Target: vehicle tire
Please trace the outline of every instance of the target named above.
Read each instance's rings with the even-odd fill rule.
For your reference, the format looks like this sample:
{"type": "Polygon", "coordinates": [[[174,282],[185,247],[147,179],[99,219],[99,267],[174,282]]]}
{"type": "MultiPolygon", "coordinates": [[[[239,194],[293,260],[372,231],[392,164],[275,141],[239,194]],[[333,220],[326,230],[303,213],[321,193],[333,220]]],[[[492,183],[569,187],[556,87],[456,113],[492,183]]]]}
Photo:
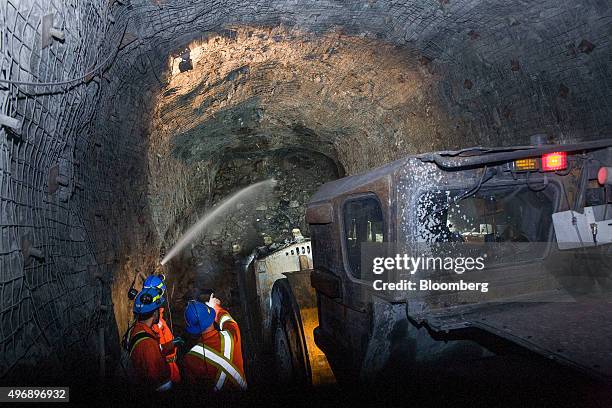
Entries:
{"type": "Polygon", "coordinates": [[[299,386],[310,386],[310,367],[303,334],[300,312],[287,279],[279,279],[274,284],[271,295],[272,305],[272,328],[274,364],[274,371],[280,384],[299,386]]]}

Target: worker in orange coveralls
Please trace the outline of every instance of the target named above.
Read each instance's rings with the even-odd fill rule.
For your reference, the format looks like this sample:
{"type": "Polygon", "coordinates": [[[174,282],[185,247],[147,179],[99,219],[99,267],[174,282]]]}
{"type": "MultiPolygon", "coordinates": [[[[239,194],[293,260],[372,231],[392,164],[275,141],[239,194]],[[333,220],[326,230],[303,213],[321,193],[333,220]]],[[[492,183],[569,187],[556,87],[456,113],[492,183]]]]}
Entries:
{"type": "MultiPolygon", "coordinates": [[[[179,383],[181,379],[179,368],[176,362],[177,358],[176,348],[172,346],[176,343],[174,336],[163,317],[164,309],[162,306],[159,310],[160,315],[159,322],[152,327],[153,331],[158,335],[163,349],[167,352],[166,359],[171,372],[171,379],[173,383],[179,383]]],[[[166,291],[165,279],[164,275],[152,275],[147,277],[143,285],[143,288],[155,288],[161,291],[162,297],[166,291]]],[[[182,343],[182,339],[177,338],[178,342],[182,343]]]]}
{"type": "Polygon", "coordinates": [[[152,388],[158,391],[168,391],[172,386],[170,375],[170,369],[160,346],[159,337],[151,328],[159,322],[159,309],[165,300],[159,291],[154,288],[145,288],[135,298],[133,311],[136,317],[136,321],[129,334],[129,343],[128,343],[130,358],[133,368],[136,381],[147,388],[152,388]]]}
{"type": "Polygon", "coordinates": [[[189,302],[185,311],[186,331],[198,337],[198,343],[183,357],[183,380],[191,385],[203,387],[209,390],[220,391],[240,389],[245,390],[247,386],[244,373],[240,329],[229,313],[220,306],[220,300],[211,295],[210,300],[205,303],[194,301],[189,302]]]}

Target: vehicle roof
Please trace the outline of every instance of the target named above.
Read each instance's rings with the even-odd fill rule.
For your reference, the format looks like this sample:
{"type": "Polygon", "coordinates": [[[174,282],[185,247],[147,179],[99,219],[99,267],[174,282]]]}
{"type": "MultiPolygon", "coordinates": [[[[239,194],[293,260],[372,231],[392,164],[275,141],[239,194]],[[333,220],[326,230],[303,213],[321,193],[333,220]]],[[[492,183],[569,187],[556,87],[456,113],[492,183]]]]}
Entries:
{"type": "Polygon", "coordinates": [[[414,156],[408,156],[403,158],[361,173],[339,179],[323,184],[311,198],[310,203],[328,201],[344,193],[347,193],[359,187],[387,176],[403,166],[414,156]]]}
{"type": "Polygon", "coordinates": [[[491,164],[507,162],[521,158],[542,156],[542,154],[556,152],[583,152],[607,148],[612,146],[612,139],[601,139],[569,144],[554,144],[491,148],[476,147],[464,149],[456,151],[446,151],[421,154],[417,156],[422,162],[434,162],[439,168],[449,171],[454,171],[491,164]]]}
{"type": "Polygon", "coordinates": [[[359,187],[392,174],[398,169],[407,164],[410,159],[417,158],[423,162],[434,162],[441,170],[459,170],[492,162],[497,162],[513,160],[520,157],[528,157],[552,151],[573,151],[599,149],[612,146],[612,139],[601,139],[594,141],[589,141],[572,144],[559,144],[536,146],[518,146],[487,148],[483,147],[474,147],[453,151],[440,151],[408,156],[364,172],[332,181],[322,185],[312,197],[309,204],[328,201],[338,196],[352,191],[359,187]]]}

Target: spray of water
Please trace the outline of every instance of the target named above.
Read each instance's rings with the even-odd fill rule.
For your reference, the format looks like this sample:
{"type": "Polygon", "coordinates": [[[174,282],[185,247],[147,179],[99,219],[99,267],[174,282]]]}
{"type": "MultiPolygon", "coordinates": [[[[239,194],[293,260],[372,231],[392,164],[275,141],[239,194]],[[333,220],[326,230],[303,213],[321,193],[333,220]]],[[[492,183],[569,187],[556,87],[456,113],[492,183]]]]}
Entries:
{"type": "Polygon", "coordinates": [[[234,207],[232,206],[241,200],[250,198],[267,189],[271,189],[276,184],[276,180],[272,179],[268,179],[254,184],[243,189],[230,196],[214,207],[206,214],[183,235],[171,249],[163,259],[160,264],[164,265],[177,254],[200,235],[200,234],[214,219],[223,214],[228,210],[234,207]]]}

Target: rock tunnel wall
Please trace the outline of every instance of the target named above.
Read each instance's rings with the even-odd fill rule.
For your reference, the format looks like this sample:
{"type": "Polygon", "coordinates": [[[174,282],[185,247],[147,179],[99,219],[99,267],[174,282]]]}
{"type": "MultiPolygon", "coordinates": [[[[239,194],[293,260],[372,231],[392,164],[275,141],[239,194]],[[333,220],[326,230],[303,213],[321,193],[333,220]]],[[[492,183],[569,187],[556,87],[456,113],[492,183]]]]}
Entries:
{"type": "MultiPolygon", "coordinates": [[[[150,126],[158,119],[159,101],[172,78],[168,56],[211,30],[239,45],[241,27],[283,27],[283,32],[295,29],[314,37],[335,36],[340,43],[349,43],[341,53],[321,48],[312,56],[324,65],[362,47],[389,47],[384,58],[404,58],[395,64],[423,84],[431,109],[385,113],[384,95],[377,94],[353,108],[345,106],[340,119],[349,123],[359,117],[358,108],[374,122],[367,134],[351,128],[326,139],[327,127],[313,130],[328,143],[330,157],[351,173],[415,151],[464,146],[470,144],[505,145],[526,142],[532,133],[547,133],[562,141],[608,137],[612,129],[611,105],[612,15],[608,1],[542,1],[538,2],[457,0],[401,1],[199,1],[129,0],[114,1],[4,0],[0,2],[0,100],[4,117],[0,134],[0,376],[5,379],[18,374],[41,373],[41,363],[70,372],[75,366],[109,369],[103,356],[117,356],[117,323],[124,328],[129,314],[124,294],[135,275],[156,269],[160,242],[165,239],[170,222],[159,222],[158,212],[180,216],[188,206],[191,168],[185,164],[166,164],[169,158],[151,148],[164,141],[152,139],[160,131],[150,126]],[[169,170],[184,166],[171,180],[177,188],[160,204],[155,187],[163,167],[169,170]],[[65,39],[41,48],[42,19],[53,13],[53,26],[64,32],[65,39]],[[412,115],[426,134],[402,127],[402,115],[412,115]]],[[[304,137],[304,123],[286,122],[295,143],[304,137]]],[[[303,39],[284,37],[280,40],[290,48],[303,39]]],[[[343,101],[350,103],[364,96],[356,90],[343,101]]],[[[210,156],[209,167],[217,168],[219,157],[210,156]]],[[[282,60],[270,59],[269,72],[282,60]]],[[[240,133],[230,133],[237,144],[241,144],[240,133]]],[[[273,33],[264,41],[276,42],[273,33]]],[[[231,52],[222,56],[231,61],[231,52]]]]}

